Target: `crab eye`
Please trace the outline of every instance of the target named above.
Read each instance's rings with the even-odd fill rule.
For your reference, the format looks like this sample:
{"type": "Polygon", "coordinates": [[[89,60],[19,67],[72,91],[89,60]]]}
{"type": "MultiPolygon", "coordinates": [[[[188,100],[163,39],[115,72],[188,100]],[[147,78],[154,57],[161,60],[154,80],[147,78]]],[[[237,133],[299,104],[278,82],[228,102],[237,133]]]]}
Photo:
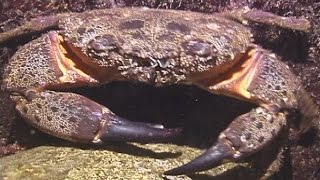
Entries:
{"type": "Polygon", "coordinates": [[[206,57],[210,55],[211,55],[211,44],[208,43],[201,40],[190,40],[192,41],[185,42],[183,45],[186,50],[187,53],[194,54],[200,56],[206,57]]]}
{"type": "Polygon", "coordinates": [[[97,51],[106,51],[116,48],[114,38],[111,36],[97,36],[96,38],[89,43],[89,48],[94,50],[97,51]]]}

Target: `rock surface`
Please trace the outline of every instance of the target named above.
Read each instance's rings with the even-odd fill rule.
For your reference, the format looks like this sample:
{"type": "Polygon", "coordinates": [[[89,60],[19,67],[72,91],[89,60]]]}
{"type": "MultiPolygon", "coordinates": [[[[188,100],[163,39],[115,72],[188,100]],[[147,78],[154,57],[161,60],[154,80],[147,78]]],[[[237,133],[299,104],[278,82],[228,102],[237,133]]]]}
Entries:
{"type": "MultiPolygon", "coordinates": [[[[34,179],[123,179],[162,179],[166,177],[162,175],[164,171],[182,164],[188,161],[197,155],[201,151],[196,149],[183,146],[156,144],[151,145],[124,144],[114,147],[109,146],[113,151],[102,149],[86,149],[66,147],[42,146],[0,159],[0,179],[14,180],[25,179],[23,180],[34,179]],[[120,150],[125,148],[125,152],[120,150]]],[[[231,174],[223,173],[228,169],[237,173],[239,178],[243,174],[251,175],[253,179],[256,175],[254,171],[248,171],[244,163],[241,167],[231,163],[225,165],[198,175],[193,177],[204,178],[212,178],[215,174],[217,179],[229,178],[231,174]]],[[[192,176],[185,176],[173,177],[167,176],[166,179],[191,179],[192,176]]]]}

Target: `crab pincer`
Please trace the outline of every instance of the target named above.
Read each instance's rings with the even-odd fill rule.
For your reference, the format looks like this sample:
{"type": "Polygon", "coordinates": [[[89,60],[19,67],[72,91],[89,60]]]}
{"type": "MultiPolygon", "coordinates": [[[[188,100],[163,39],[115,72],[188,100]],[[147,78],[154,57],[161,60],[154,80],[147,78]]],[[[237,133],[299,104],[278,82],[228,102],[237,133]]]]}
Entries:
{"type": "Polygon", "coordinates": [[[238,117],[221,133],[215,145],[214,145],[208,149],[202,154],[190,162],[182,166],[175,168],[164,173],[164,174],[169,175],[173,175],[188,174],[196,172],[210,169],[219,165],[223,162],[228,161],[237,161],[242,160],[245,158],[261,149],[263,147],[276,137],[285,125],[286,116],[283,112],[278,112],[265,108],[259,107],[243,115],[238,117]]]}
{"type": "Polygon", "coordinates": [[[26,91],[25,96],[18,96],[14,97],[15,101],[17,102],[16,109],[27,122],[45,132],[71,141],[87,143],[101,143],[109,141],[143,142],[158,142],[171,140],[181,132],[181,129],[166,129],[161,125],[155,125],[144,123],[129,121],[116,115],[107,108],[83,96],[74,93],[70,93],[47,91],[38,92],[31,90],[26,91]]]}
{"type": "Polygon", "coordinates": [[[238,59],[239,63],[231,72],[220,73],[221,81],[218,82],[209,76],[214,76],[214,73],[200,73],[194,81],[197,84],[210,92],[227,95],[248,101],[259,106],[233,120],[229,126],[220,134],[216,143],[201,155],[190,162],[186,164],[163,173],[167,175],[174,175],[187,174],[210,169],[219,165],[225,161],[239,161],[259,151],[277,137],[283,129],[290,123],[289,119],[289,115],[303,104],[304,108],[300,108],[300,112],[303,118],[299,130],[304,131],[312,126],[312,122],[319,117],[318,110],[311,98],[301,87],[298,79],[289,71],[289,67],[282,62],[278,60],[276,56],[259,47],[255,47],[245,53],[238,59]]]}

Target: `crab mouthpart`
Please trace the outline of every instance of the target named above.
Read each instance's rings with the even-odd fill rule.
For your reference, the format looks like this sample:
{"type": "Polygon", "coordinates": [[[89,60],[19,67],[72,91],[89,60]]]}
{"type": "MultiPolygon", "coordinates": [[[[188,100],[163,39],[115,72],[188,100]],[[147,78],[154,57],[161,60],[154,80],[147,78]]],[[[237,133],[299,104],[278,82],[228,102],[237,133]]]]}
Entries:
{"type": "Polygon", "coordinates": [[[53,58],[57,64],[58,67],[62,74],[63,75],[59,77],[59,81],[62,83],[78,83],[82,82],[93,83],[97,83],[98,81],[85,72],[81,66],[77,61],[77,57],[75,57],[69,52],[67,50],[64,45],[64,41],[62,36],[60,36],[53,32],[49,32],[48,36],[51,44],[53,58]]]}
{"type": "Polygon", "coordinates": [[[112,74],[116,74],[113,70],[106,68],[95,66],[94,64],[90,64],[87,62],[92,62],[92,60],[78,49],[74,47],[69,43],[64,40],[63,36],[58,34],[54,32],[50,32],[48,36],[49,36],[53,54],[52,53],[53,58],[56,62],[58,67],[62,74],[59,78],[59,82],[62,84],[67,84],[68,87],[85,85],[89,84],[90,85],[107,82],[112,74]]]}
{"type": "Polygon", "coordinates": [[[241,98],[248,100],[252,99],[251,94],[248,90],[252,82],[258,71],[258,68],[259,62],[263,55],[255,50],[250,50],[243,58],[244,60],[237,66],[235,67],[229,72],[225,75],[223,80],[214,85],[210,86],[209,85],[209,89],[214,91],[219,94],[226,94],[230,96],[241,98]]]}
{"type": "Polygon", "coordinates": [[[217,94],[221,94],[233,97],[239,99],[249,101],[255,101],[250,93],[249,88],[252,83],[254,79],[259,73],[259,63],[263,57],[262,53],[255,49],[251,49],[244,54],[239,54],[230,62],[223,64],[219,67],[215,67],[208,72],[204,72],[196,81],[196,83],[212,92],[217,94]]]}

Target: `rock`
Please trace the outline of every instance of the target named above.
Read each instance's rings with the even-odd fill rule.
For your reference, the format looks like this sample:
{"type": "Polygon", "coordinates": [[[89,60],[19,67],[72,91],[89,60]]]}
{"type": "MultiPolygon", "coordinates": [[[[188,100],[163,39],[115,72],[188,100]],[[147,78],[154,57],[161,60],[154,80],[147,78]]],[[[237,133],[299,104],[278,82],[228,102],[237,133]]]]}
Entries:
{"type": "Polygon", "coordinates": [[[5,157],[0,159],[0,179],[16,180],[23,179],[91,179],[161,179],[165,178],[170,179],[212,178],[217,179],[240,179],[243,177],[249,177],[249,179],[257,179],[258,174],[246,164],[240,164],[228,163],[211,170],[194,175],[173,177],[161,175],[164,171],[183,164],[189,161],[203,151],[185,146],[180,146],[169,144],[149,144],[145,145],[135,144],[122,144],[110,145],[93,149],[86,147],[66,147],[42,146],[35,148],[13,155],[5,157]]]}

